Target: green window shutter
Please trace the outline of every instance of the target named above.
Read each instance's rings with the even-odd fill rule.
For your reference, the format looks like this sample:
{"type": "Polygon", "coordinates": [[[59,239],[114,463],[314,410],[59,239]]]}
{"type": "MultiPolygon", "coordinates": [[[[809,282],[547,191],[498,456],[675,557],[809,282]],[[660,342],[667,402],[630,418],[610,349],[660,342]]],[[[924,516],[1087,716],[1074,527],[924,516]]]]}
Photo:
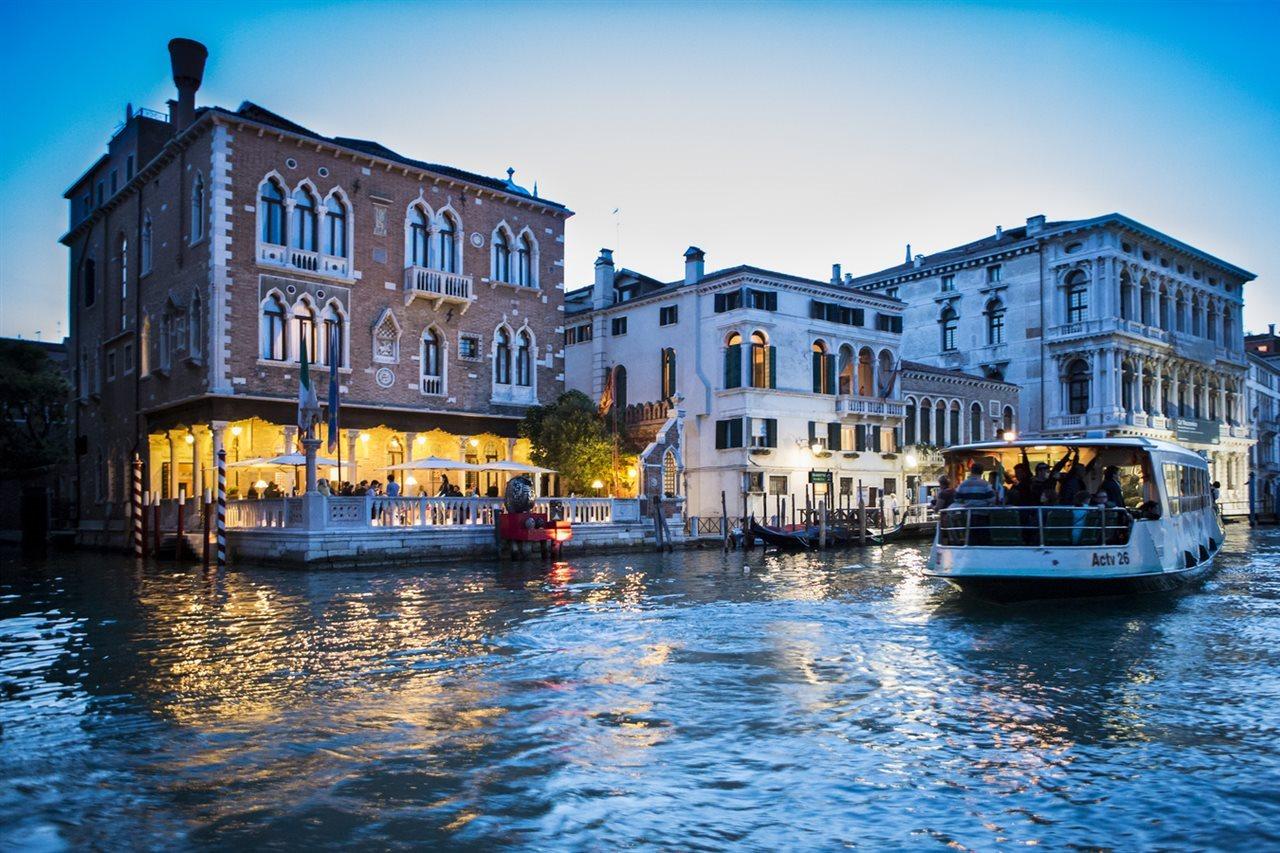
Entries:
{"type": "Polygon", "coordinates": [[[882,448],[881,438],[882,432],[881,427],[872,427],[872,450],[875,452],[881,452],[882,448]]]}
{"type": "Polygon", "coordinates": [[[777,293],[772,291],[768,293],[766,298],[767,302],[767,310],[777,312],[777,293]]]}
{"type": "Polygon", "coordinates": [[[812,445],[816,436],[816,424],[812,421],[808,421],[808,440],[810,445],[812,445]]]}
{"type": "Polygon", "coordinates": [[[857,425],[855,428],[855,450],[862,451],[866,449],[866,425],[857,425]]]}
{"type": "Polygon", "coordinates": [[[724,297],[724,293],[716,293],[714,296],[714,313],[721,313],[725,310],[724,297]]]}
{"type": "Polygon", "coordinates": [[[831,394],[836,394],[836,384],[835,380],[836,374],[836,357],[833,353],[826,356],[826,371],[825,375],[826,385],[822,393],[831,394]]]}
{"type": "Polygon", "coordinates": [[[742,374],[742,349],[741,344],[735,344],[727,347],[725,351],[725,388],[736,388],[741,386],[742,374]]]}
{"type": "Polygon", "coordinates": [[[765,419],[765,446],[772,448],[777,448],[777,422],[775,418],[765,419]]]}
{"type": "Polygon", "coordinates": [[[823,316],[823,305],[819,300],[811,299],[810,308],[810,319],[821,319],[823,316]]]}
{"type": "Polygon", "coordinates": [[[729,447],[739,448],[744,446],[743,436],[744,418],[737,418],[729,421],[729,447]]]}
{"type": "Polygon", "coordinates": [[[841,451],[841,430],[840,423],[827,423],[828,441],[828,449],[832,451],[841,451]]]}
{"type": "Polygon", "coordinates": [[[863,326],[865,321],[865,314],[864,309],[856,308],[853,311],[853,325],[859,326],[863,326]]]}
{"type": "Polygon", "coordinates": [[[823,357],[822,353],[816,352],[812,352],[812,384],[814,393],[824,393],[822,377],[823,357]]]}
{"type": "Polygon", "coordinates": [[[776,389],[777,385],[776,369],[777,367],[776,346],[770,345],[767,350],[768,364],[768,387],[771,389],[776,389]]]}
{"type": "Polygon", "coordinates": [[[722,420],[716,422],[716,449],[725,449],[728,445],[728,422],[722,420]]]}

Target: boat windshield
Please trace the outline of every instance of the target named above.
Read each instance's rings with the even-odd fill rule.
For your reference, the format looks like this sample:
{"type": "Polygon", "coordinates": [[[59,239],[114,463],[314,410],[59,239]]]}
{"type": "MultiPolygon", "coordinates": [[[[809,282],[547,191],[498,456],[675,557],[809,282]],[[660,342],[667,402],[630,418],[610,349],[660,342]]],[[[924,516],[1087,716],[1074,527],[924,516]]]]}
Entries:
{"type": "Polygon", "coordinates": [[[1074,443],[1000,447],[946,451],[944,456],[945,471],[952,487],[959,487],[956,500],[963,505],[965,496],[977,490],[964,487],[964,481],[971,476],[975,463],[995,495],[986,505],[1027,506],[1106,506],[1140,510],[1145,517],[1159,517],[1160,500],[1155,471],[1149,452],[1139,447],[1079,444],[1074,443]]]}

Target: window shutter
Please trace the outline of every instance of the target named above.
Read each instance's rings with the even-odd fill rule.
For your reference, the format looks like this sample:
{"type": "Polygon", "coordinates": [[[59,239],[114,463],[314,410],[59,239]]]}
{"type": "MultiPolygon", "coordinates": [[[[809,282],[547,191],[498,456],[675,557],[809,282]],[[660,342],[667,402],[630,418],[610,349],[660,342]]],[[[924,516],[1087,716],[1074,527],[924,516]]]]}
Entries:
{"type": "Polygon", "coordinates": [[[741,344],[735,344],[727,347],[725,351],[725,388],[736,388],[741,386],[742,362],[742,351],[741,344]]]}
{"type": "Polygon", "coordinates": [[[744,418],[737,418],[729,421],[730,433],[730,446],[735,448],[744,447],[743,435],[744,427],[744,418]]]}
{"type": "Polygon", "coordinates": [[[865,311],[861,308],[854,308],[853,313],[854,325],[863,326],[865,321],[865,311]]]}
{"type": "Polygon", "coordinates": [[[828,449],[832,451],[841,451],[841,427],[839,423],[827,423],[828,442],[827,440],[828,449]]]}
{"type": "Polygon", "coordinates": [[[725,449],[728,445],[728,428],[729,422],[721,420],[716,422],[716,449],[725,449]]]}
{"type": "Polygon", "coordinates": [[[832,354],[825,355],[826,361],[826,387],[822,393],[831,394],[836,394],[836,356],[832,354]]]}
{"type": "Polygon", "coordinates": [[[812,385],[814,393],[824,393],[821,373],[823,363],[822,361],[823,357],[822,353],[816,352],[812,352],[812,385]]]}
{"type": "Polygon", "coordinates": [[[769,292],[766,298],[767,310],[772,311],[777,311],[777,292],[769,292]]]}
{"type": "Polygon", "coordinates": [[[811,319],[821,319],[823,316],[823,304],[819,301],[815,299],[811,299],[810,310],[810,315],[811,319]]]}
{"type": "Polygon", "coordinates": [[[765,446],[772,448],[777,448],[777,423],[776,419],[770,418],[764,420],[765,426],[765,446]]]}
{"type": "Polygon", "coordinates": [[[882,444],[881,440],[882,436],[882,430],[878,427],[871,427],[872,446],[871,449],[875,452],[881,452],[882,448],[882,444]]]}
{"type": "Polygon", "coordinates": [[[816,435],[816,424],[812,421],[808,421],[808,440],[810,445],[813,445],[816,435]]]}
{"type": "Polygon", "coordinates": [[[768,387],[775,390],[777,386],[776,371],[777,364],[776,351],[776,346],[770,345],[767,350],[768,362],[768,387]]]}
{"type": "Polygon", "coordinates": [[[721,313],[725,310],[724,303],[724,293],[716,293],[714,296],[714,313],[721,313]]]}

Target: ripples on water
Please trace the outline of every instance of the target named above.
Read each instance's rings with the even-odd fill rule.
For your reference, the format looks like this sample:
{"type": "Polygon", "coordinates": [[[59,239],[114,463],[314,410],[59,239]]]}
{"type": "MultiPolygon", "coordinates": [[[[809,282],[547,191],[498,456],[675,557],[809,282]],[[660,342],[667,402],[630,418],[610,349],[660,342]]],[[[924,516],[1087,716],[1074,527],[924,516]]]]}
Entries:
{"type": "Polygon", "coordinates": [[[899,546],[822,557],[700,552],[584,558],[568,565],[310,573],[242,569],[221,575],[80,554],[26,568],[5,554],[0,597],[0,845],[20,848],[501,845],[598,849],[622,845],[688,848],[873,846],[987,848],[998,845],[1230,848],[1280,844],[1280,531],[1233,525],[1216,576],[1192,595],[1006,608],[976,605],[921,575],[927,547],[899,546]]]}

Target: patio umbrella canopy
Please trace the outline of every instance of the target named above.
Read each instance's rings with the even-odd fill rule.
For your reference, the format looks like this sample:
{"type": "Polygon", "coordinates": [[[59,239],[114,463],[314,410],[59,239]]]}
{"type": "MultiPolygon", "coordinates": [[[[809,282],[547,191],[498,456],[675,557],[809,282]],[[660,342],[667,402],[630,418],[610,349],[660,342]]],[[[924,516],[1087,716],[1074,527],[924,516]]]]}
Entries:
{"type": "MultiPolygon", "coordinates": [[[[269,458],[260,458],[232,464],[236,467],[294,467],[306,465],[306,454],[292,453],[269,458]]],[[[317,456],[316,461],[317,466],[325,465],[330,466],[337,466],[337,460],[325,457],[317,456]]]]}
{"type": "Polygon", "coordinates": [[[549,469],[529,464],[512,461],[498,461],[496,462],[486,463],[477,467],[490,471],[497,471],[513,473],[538,474],[545,474],[556,473],[553,469],[549,469]]]}
{"type": "Polygon", "coordinates": [[[431,456],[385,467],[385,470],[399,470],[404,471],[429,470],[478,471],[482,467],[461,461],[431,456]]]}

